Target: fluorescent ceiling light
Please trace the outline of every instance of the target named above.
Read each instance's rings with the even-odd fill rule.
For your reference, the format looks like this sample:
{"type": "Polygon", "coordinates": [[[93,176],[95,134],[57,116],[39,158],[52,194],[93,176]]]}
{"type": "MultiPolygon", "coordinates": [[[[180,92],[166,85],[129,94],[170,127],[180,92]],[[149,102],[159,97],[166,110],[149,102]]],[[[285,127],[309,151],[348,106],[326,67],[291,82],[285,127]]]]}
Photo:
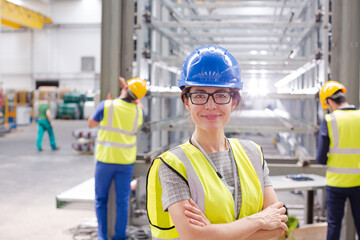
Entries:
{"type": "Polygon", "coordinates": [[[24,2],[21,0],[8,0],[6,1],[11,2],[17,5],[24,5],[24,2]]]}
{"type": "Polygon", "coordinates": [[[277,82],[275,83],[275,87],[279,88],[287,84],[296,79],[303,74],[307,72],[311,69],[315,67],[317,64],[318,63],[314,60],[311,61],[306,63],[302,66],[294,71],[290,74],[286,76],[277,82]]]}

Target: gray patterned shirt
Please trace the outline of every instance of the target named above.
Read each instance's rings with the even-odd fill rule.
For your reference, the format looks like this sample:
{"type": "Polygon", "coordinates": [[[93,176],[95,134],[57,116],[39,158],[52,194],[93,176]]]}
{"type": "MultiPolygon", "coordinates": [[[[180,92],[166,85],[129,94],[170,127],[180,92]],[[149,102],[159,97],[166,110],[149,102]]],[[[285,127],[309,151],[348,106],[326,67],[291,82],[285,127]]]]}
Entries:
{"type": "MultiPolygon", "coordinates": [[[[167,208],[173,204],[179,201],[186,200],[190,198],[190,191],[188,186],[180,176],[174,172],[162,162],[159,167],[158,175],[159,179],[162,189],[162,202],[164,211],[167,211],[167,208]]],[[[208,155],[216,167],[219,172],[223,177],[228,186],[228,188],[234,198],[235,190],[235,186],[233,168],[231,160],[231,150],[209,153],[208,155]]],[[[235,168],[237,179],[238,192],[237,201],[237,212],[240,212],[241,206],[241,202],[242,198],[239,177],[237,170],[235,168]]],[[[264,186],[272,186],[269,176],[269,170],[264,159],[263,177],[264,175],[264,186]]]]}

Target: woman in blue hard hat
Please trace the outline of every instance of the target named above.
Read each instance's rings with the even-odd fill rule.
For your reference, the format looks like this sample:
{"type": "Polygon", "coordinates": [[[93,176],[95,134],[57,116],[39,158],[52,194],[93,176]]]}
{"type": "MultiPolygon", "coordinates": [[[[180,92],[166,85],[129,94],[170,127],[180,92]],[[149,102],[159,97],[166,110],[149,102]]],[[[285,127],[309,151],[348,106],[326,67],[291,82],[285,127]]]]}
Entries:
{"type": "Polygon", "coordinates": [[[230,118],[231,113],[241,101],[240,91],[242,87],[240,68],[233,56],[226,50],[220,47],[206,46],[197,49],[187,57],[183,65],[180,79],[178,85],[182,91],[181,98],[188,111],[195,126],[195,130],[191,138],[185,143],[162,154],[154,160],[148,172],[147,185],[147,208],[153,239],[264,239],[282,235],[287,228],[285,223],[287,219],[283,205],[278,200],[269,180],[269,170],[264,160],[260,146],[251,141],[225,138],[224,128],[230,118]]]}

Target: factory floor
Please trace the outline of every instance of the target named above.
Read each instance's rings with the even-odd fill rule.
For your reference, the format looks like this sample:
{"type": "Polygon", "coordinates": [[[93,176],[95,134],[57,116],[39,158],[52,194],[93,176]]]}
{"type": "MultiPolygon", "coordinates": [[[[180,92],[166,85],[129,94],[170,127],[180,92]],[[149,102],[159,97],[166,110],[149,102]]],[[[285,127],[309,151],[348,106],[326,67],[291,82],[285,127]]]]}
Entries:
{"type": "Polygon", "coordinates": [[[87,122],[83,120],[55,120],[54,132],[57,144],[60,149],[53,152],[50,147],[48,135],[44,135],[42,153],[36,150],[37,124],[32,124],[25,126],[19,126],[10,133],[0,137],[0,239],[9,240],[22,239],[35,240],[61,240],[74,239],[71,230],[86,220],[95,218],[94,210],[56,209],[55,196],[61,192],[92,177],[94,173],[94,161],[92,155],[82,155],[71,149],[71,143],[77,141],[72,135],[73,130],[87,127],[87,122]]]}
{"type": "MultiPolygon", "coordinates": [[[[71,144],[77,140],[71,135],[73,130],[87,127],[87,120],[55,120],[54,132],[57,144],[60,149],[56,151],[51,150],[47,133],[44,136],[42,153],[36,150],[37,124],[32,124],[25,126],[19,126],[10,133],[0,137],[0,233],[0,239],[11,240],[25,239],[30,240],[67,240],[73,239],[73,229],[85,222],[96,222],[95,214],[93,209],[57,209],[55,196],[62,192],[94,176],[94,160],[93,155],[80,154],[71,148],[71,144]]],[[[278,196],[280,200],[290,205],[289,213],[298,217],[301,225],[304,219],[304,209],[300,209],[303,205],[305,199],[302,192],[291,193],[287,192],[279,192],[278,196]]]]}

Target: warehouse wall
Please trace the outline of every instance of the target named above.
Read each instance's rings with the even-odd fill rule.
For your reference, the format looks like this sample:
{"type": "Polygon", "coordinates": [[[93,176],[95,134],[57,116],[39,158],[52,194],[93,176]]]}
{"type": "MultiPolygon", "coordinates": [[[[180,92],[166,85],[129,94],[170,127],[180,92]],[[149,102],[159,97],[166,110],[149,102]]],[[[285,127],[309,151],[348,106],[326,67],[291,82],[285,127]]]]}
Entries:
{"type": "Polygon", "coordinates": [[[0,36],[0,82],[2,82],[3,88],[30,88],[31,70],[31,35],[29,31],[16,32],[6,33],[2,33],[0,36]]]}
{"type": "Polygon", "coordinates": [[[39,11],[44,9],[48,9],[49,13],[43,13],[53,19],[53,24],[46,27],[40,30],[29,30],[11,31],[3,29],[0,35],[0,81],[5,89],[11,88],[22,89],[34,89],[36,80],[58,80],[60,86],[65,86],[80,89],[91,89],[99,87],[101,32],[101,0],[91,0],[89,1],[51,1],[46,8],[38,4],[32,4],[33,9],[39,11]],[[89,71],[82,71],[81,66],[82,57],[93,57],[95,60],[94,65],[94,69],[89,71]]]}

